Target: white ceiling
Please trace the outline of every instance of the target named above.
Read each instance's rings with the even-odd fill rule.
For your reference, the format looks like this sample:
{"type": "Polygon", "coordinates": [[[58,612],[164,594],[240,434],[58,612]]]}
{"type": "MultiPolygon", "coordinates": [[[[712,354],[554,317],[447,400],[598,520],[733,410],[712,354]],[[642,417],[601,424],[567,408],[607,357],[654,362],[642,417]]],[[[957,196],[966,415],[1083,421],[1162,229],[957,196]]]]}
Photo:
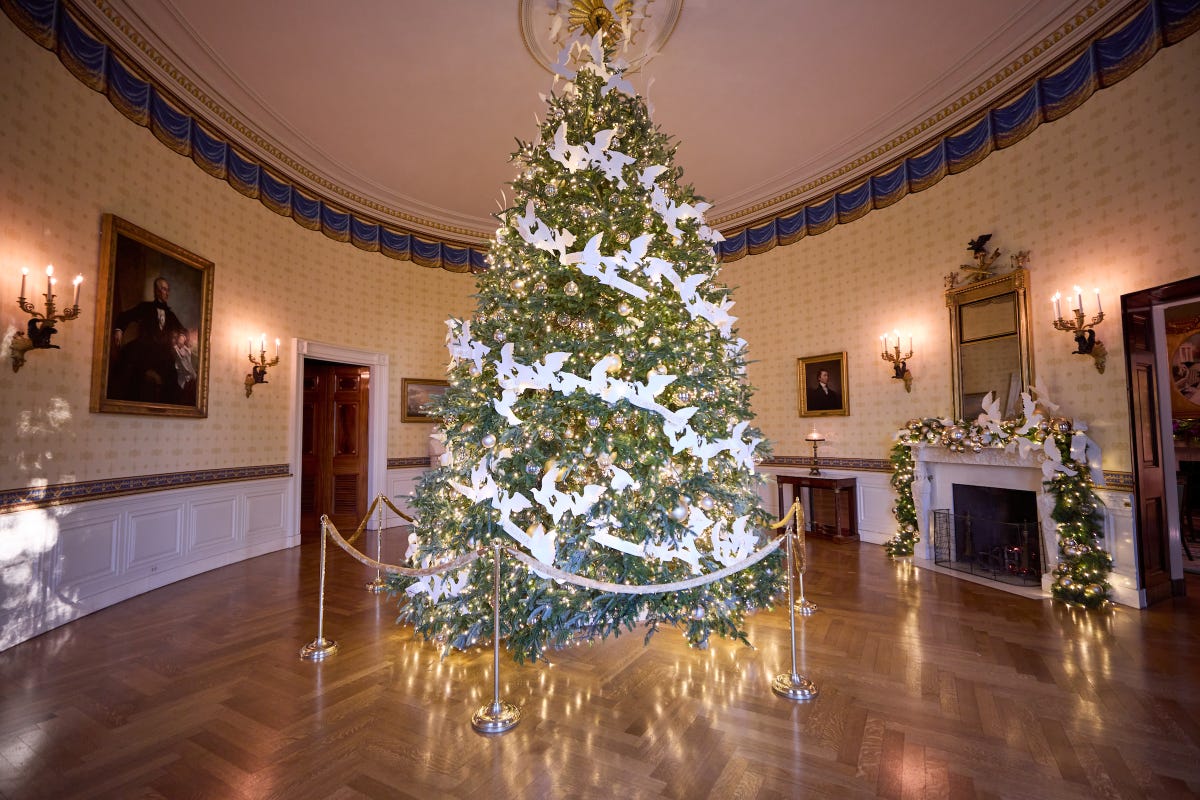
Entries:
{"type": "MultiPolygon", "coordinates": [[[[310,174],[303,183],[334,186],[363,199],[358,205],[402,225],[474,239],[489,236],[503,188],[513,175],[508,159],[516,138],[531,139],[552,78],[533,58],[522,40],[518,0],[288,0],[97,0],[86,10],[131,55],[190,100],[227,134],[233,118],[310,174]]],[[[656,123],[679,140],[678,162],[698,192],[716,203],[709,219],[729,229],[836,186],[828,176],[877,151],[858,171],[879,166],[1023,82],[1113,16],[1121,5],[1095,0],[682,0],[679,21],[660,52],[631,78],[649,100],[656,123]],[[968,94],[1008,69],[1013,74],[970,101],[968,94]]]]}

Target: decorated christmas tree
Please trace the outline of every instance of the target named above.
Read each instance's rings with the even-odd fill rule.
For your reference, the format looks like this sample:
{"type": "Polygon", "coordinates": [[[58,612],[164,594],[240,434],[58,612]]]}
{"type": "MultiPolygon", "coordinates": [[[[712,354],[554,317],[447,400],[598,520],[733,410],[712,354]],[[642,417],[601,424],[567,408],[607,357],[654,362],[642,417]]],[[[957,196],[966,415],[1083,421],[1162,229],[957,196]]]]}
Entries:
{"type": "MultiPolygon", "coordinates": [[[[598,35],[558,65],[565,80],[551,96],[537,141],[518,144],[514,203],[500,214],[487,272],[478,277],[477,309],[471,320],[449,320],[450,388],[431,410],[443,419],[444,456],[417,486],[413,562],[426,567],[500,540],[576,577],[633,586],[693,580],[742,563],[767,542],[768,514],[760,507],[756,461],[763,453],[762,436],[751,426],[750,389],[745,380],[744,342],[736,337],[728,289],[717,282],[716,233],[702,222],[706,205],[681,180],[670,139],[652,125],[645,102],[636,94],[598,35]]],[[[538,659],[545,650],[647,624],[647,638],[661,625],[676,626],[697,647],[713,634],[742,639],[745,611],[769,604],[784,581],[778,552],[728,577],[679,591],[638,595],[576,586],[504,559],[500,629],[515,659],[538,659]]],[[[467,648],[491,635],[491,558],[486,556],[457,571],[400,583],[410,597],[401,617],[414,623],[417,633],[451,648],[467,648]]]]}

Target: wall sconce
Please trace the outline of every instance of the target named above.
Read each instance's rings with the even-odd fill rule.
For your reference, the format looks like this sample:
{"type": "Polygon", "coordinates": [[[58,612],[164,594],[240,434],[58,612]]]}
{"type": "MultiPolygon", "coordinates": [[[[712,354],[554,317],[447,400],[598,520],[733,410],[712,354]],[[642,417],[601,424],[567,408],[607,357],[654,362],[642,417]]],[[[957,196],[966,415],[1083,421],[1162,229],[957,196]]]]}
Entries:
{"type": "Polygon", "coordinates": [[[1074,285],[1075,299],[1075,307],[1073,311],[1073,319],[1063,319],[1060,305],[1061,293],[1057,292],[1051,299],[1055,313],[1054,328],[1071,333],[1074,337],[1077,349],[1073,353],[1093,356],[1098,373],[1104,374],[1107,351],[1103,343],[1096,338],[1094,326],[1102,322],[1105,316],[1101,304],[1099,288],[1095,289],[1097,312],[1092,318],[1090,323],[1085,323],[1081,288],[1074,285]]]}
{"type": "Polygon", "coordinates": [[[21,286],[18,304],[21,310],[31,315],[31,319],[27,322],[27,332],[17,332],[11,341],[10,350],[14,373],[24,365],[26,353],[33,349],[59,349],[58,345],[51,344],[51,336],[58,331],[54,323],[72,320],[78,317],[80,312],[79,304],[80,288],[83,278],[81,274],[74,279],[74,297],[72,307],[65,309],[60,313],[56,313],[54,289],[58,281],[53,276],[53,265],[46,266],[47,288],[44,313],[37,311],[33,303],[26,300],[26,283],[29,269],[22,267],[21,286]]]}
{"type": "Polygon", "coordinates": [[[906,392],[911,393],[911,388],[913,377],[907,366],[907,360],[913,356],[912,335],[908,335],[908,352],[902,355],[900,342],[902,337],[897,329],[894,333],[895,339],[895,344],[890,346],[889,334],[881,334],[882,359],[892,364],[894,373],[893,378],[904,382],[906,392]]]}
{"type": "Polygon", "coordinates": [[[266,339],[265,333],[260,336],[260,351],[258,357],[254,355],[252,338],[248,340],[248,357],[253,370],[245,376],[245,390],[247,398],[251,397],[254,385],[267,383],[266,377],[268,368],[275,366],[280,362],[279,351],[280,339],[275,339],[275,357],[268,361],[266,355],[266,339]]]}
{"type": "Polygon", "coordinates": [[[825,441],[825,437],[817,431],[815,423],[812,430],[804,439],[811,443],[813,452],[812,459],[812,466],[809,475],[818,476],[821,474],[818,466],[817,456],[819,443],[825,441]]]}

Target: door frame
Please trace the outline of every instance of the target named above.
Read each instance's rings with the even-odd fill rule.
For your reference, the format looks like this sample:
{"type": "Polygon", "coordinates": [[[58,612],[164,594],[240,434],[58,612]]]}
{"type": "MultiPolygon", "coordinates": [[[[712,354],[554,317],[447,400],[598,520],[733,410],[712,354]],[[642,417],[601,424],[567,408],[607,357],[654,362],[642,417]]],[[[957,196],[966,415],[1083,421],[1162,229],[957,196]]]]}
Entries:
{"type": "MultiPolygon", "coordinates": [[[[294,341],[295,362],[292,369],[289,415],[289,462],[294,492],[289,514],[288,528],[292,546],[300,545],[300,481],[301,469],[304,360],[310,359],[370,367],[371,375],[368,391],[368,456],[367,489],[368,502],[386,490],[387,466],[389,364],[387,354],[323,342],[297,338],[294,341]]],[[[377,527],[374,519],[367,524],[370,529],[377,527]]]]}

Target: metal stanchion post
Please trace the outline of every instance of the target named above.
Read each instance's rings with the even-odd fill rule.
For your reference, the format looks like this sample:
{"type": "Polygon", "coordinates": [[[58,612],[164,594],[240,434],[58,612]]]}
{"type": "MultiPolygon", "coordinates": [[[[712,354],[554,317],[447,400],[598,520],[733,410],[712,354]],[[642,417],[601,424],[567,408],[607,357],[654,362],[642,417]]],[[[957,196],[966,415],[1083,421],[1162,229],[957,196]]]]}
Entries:
{"type": "MultiPolygon", "coordinates": [[[[378,520],[377,536],[376,559],[377,562],[382,562],[382,545],[384,526],[384,509],[383,496],[381,495],[377,498],[378,520]]],[[[370,582],[366,584],[366,590],[373,593],[379,593],[387,590],[387,585],[382,576],[381,570],[377,566],[375,578],[370,582]]]]}
{"type": "Polygon", "coordinates": [[[806,544],[803,532],[803,517],[802,512],[796,515],[797,545],[799,552],[799,564],[796,571],[799,588],[799,599],[794,605],[795,611],[804,616],[810,616],[818,610],[818,606],[805,598],[804,585],[804,574],[806,570],[807,562],[806,544]]]}
{"type": "Polygon", "coordinates": [[[321,519],[320,581],[319,596],[318,630],[316,639],[300,648],[300,658],[305,660],[321,661],[337,653],[338,646],[337,642],[325,638],[323,634],[323,626],[325,599],[326,567],[326,551],[328,518],[323,515],[321,519]]]}
{"type": "Polygon", "coordinates": [[[775,693],[785,698],[799,701],[814,699],[818,694],[818,689],[808,678],[800,675],[797,670],[796,641],[796,626],[795,622],[796,606],[794,599],[793,542],[794,533],[793,529],[790,524],[786,532],[787,562],[789,597],[789,611],[791,642],[791,673],[779,673],[773,680],[772,689],[775,693]]]}
{"type": "Polygon", "coordinates": [[[500,680],[499,676],[500,654],[500,562],[502,547],[501,542],[495,541],[493,550],[494,556],[493,578],[494,582],[493,605],[493,702],[477,710],[472,718],[472,726],[478,733],[489,734],[504,733],[518,724],[521,718],[521,711],[518,706],[500,701],[500,680]]]}

